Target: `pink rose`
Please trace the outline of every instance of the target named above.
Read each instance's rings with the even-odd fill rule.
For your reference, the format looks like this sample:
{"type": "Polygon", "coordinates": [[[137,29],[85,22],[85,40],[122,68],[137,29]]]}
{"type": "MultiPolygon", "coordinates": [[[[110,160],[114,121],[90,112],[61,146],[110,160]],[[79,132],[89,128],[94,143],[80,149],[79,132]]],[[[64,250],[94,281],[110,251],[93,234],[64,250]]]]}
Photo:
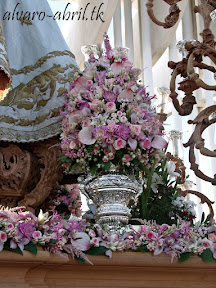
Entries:
{"type": "Polygon", "coordinates": [[[206,248],[210,248],[211,247],[213,243],[209,240],[206,238],[202,240],[202,246],[206,248]]]}
{"type": "Polygon", "coordinates": [[[140,142],[140,147],[143,149],[150,149],[151,145],[151,142],[147,137],[144,141],[140,142]]]}
{"type": "Polygon", "coordinates": [[[216,235],[213,233],[212,233],[208,235],[208,239],[213,242],[216,242],[216,235]]]}
{"type": "Polygon", "coordinates": [[[140,134],[142,126],[140,125],[131,125],[130,128],[131,132],[136,135],[138,136],[140,134]]]}
{"type": "Polygon", "coordinates": [[[100,110],[99,109],[99,105],[101,104],[101,101],[97,99],[95,99],[90,103],[89,103],[91,110],[96,111],[100,110]]]}
{"type": "Polygon", "coordinates": [[[76,147],[76,143],[72,141],[71,141],[69,145],[70,149],[74,149],[76,147]]]}
{"type": "Polygon", "coordinates": [[[114,145],[113,145],[116,150],[118,150],[124,148],[126,145],[126,141],[122,139],[117,139],[114,143],[114,145]]]}
{"type": "Polygon", "coordinates": [[[131,158],[129,154],[125,154],[124,157],[124,162],[130,162],[131,158]]]}
{"type": "Polygon", "coordinates": [[[112,113],[116,111],[116,106],[114,102],[107,102],[106,105],[106,110],[108,113],[112,113]]]}

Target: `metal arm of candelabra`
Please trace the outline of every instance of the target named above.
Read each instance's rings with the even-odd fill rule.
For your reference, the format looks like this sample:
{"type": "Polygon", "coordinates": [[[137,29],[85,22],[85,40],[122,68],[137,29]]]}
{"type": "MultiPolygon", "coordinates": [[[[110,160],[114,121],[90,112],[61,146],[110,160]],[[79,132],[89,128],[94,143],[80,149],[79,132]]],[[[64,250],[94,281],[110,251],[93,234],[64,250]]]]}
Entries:
{"type": "Polygon", "coordinates": [[[169,11],[169,15],[165,18],[164,22],[159,21],[155,16],[153,10],[154,3],[153,5],[154,0],[149,0],[146,5],[148,14],[152,21],[156,24],[166,29],[169,28],[173,27],[177,22],[179,18],[179,14],[181,11],[177,5],[176,3],[181,1],[183,0],[162,0],[165,2],[169,5],[170,5],[169,11]]]}

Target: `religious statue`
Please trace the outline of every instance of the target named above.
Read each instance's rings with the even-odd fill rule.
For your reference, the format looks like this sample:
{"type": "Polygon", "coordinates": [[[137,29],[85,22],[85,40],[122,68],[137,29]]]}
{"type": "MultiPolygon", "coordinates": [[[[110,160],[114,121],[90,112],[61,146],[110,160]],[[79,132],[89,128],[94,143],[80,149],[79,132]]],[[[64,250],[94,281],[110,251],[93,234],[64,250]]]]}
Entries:
{"type": "Polygon", "coordinates": [[[58,158],[61,152],[58,143],[58,136],[61,132],[61,118],[58,111],[64,102],[64,92],[68,89],[74,73],[78,70],[75,60],[66,43],[56,22],[52,16],[52,12],[46,0],[9,0],[0,2],[0,20],[2,27],[0,25],[0,69],[0,186],[1,205],[11,206],[22,205],[33,211],[44,201],[57,182],[61,179],[62,175],[59,169],[58,158]],[[4,42],[10,65],[10,72],[8,66],[7,57],[3,48],[4,42]],[[10,91],[6,91],[11,84],[10,91]]]}

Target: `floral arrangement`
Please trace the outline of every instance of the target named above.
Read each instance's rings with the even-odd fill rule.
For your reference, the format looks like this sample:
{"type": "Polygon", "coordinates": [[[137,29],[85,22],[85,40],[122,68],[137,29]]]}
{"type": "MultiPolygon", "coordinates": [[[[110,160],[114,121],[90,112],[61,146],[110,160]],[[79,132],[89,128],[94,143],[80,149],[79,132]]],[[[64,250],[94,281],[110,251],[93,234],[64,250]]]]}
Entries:
{"type": "MultiPolygon", "coordinates": [[[[150,220],[155,220],[159,224],[167,223],[168,225],[176,224],[178,219],[180,218],[186,221],[191,221],[196,218],[196,213],[194,209],[195,203],[191,201],[187,200],[183,197],[179,197],[179,189],[181,190],[179,183],[180,183],[180,174],[176,170],[176,166],[174,162],[169,160],[169,156],[165,153],[161,160],[158,162],[156,166],[153,166],[149,169],[145,169],[145,173],[143,173],[144,187],[144,191],[139,198],[138,205],[132,209],[133,218],[138,218],[150,220]]],[[[133,206],[133,203],[130,204],[133,206]]]]}
{"type": "Polygon", "coordinates": [[[69,90],[66,95],[66,101],[64,109],[61,113],[64,116],[62,125],[63,131],[61,138],[61,145],[64,155],[60,158],[67,172],[75,172],[79,166],[84,172],[90,170],[93,176],[98,170],[108,171],[113,168],[121,173],[133,172],[137,177],[144,165],[148,169],[156,162],[160,160],[161,149],[166,147],[167,143],[162,136],[161,130],[161,125],[155,112],[152,110],[150,105],[152,97],[146,92],[146,88],[138,84],[139,69],[135,69],[121,48],[112,49],[107,35],[104,36],[105,50],[104,55],[102,48],[98,45],[98,57],[95,57],[91,51],[88,60],[85,64],[84,72],[75,74],[69,90]]]}
{"type": "Polygon", "coordinates": [[[155,256],[163,252],[171,256],[171,260],[177,258],[182,262],[186,260],[193,254],[199,255],[205,261],[213,262],[213,258],[216,259],[216,222],[207,217],[206,221],[199,222],[194,225],[189,222],[181,220],[171,226],[166,224],[159,225],[154,221],[149,221],[143,220],[137,231],[130,226],[119,233],[109,231],[105,227],[101,227],[97,224],[91,225],[87,222],[76,217],[72,216],[68,219],[66,219],[56,212],[54,213],[44,213],[41,211],[37,217],[30,212],[23,212],[22,208],[6,209],[1,206],[0,213],[0,252],[4,249],[21,253],[25,250],[31,251],[36,255],[38,245],[43,247],[50,252],[63,256],[65,252],[84,262],[86,261],[92,264],[87,257],[88,254],[94,255],[104,253],[111,258],[113,251],[122,251],[131,250],[143,252],[147,252],[152,251],[155,256]]]}
{"type": "Polygon", "coordinates": [[[81,199],[79,185],[77,184],[73,184],[75,185],[65,185],[67,186],[62,185],[52,196],[53,200],[51,205],[50,208],[53,213],[56,211],[65,218],[69,219],[71,215],[78,216],[76,217],[81,217],[82,212],[81,209],[82,204],[81,199]]]}

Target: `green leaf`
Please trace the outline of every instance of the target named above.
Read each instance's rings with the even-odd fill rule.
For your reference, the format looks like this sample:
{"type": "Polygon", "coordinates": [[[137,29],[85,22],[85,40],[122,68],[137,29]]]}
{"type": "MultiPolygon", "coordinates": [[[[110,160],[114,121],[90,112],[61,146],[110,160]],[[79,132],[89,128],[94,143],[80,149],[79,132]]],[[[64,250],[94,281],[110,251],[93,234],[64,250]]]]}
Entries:
{"type": "Polygon", "coordinates": [[[37,249],[36,245],[32,243],[28,243],[28,244],[24,246],[24,250],[27,250],[31,252],[36,256],[37,254],[37,249]]]}
{"type": "Polygon", "coordinates": [[[179,262],[182,263],[188,260],[193,254],[192,252],[186,252],[188,253],[184,253],[180,255],[179,262]]]}
{"type": "Polygon", "coordinates": [[[132,162],[136,168],[137,167],[140,166],[140,161],[136,159],[133,159],[132,162]]]}
{"type": "Polygon", "coordinates": [[[71,159],[67,156],[63,154],[57,159],[59,160],[61,160],[59,161],[66,163],[64,162],[68,163],[71,162],[71,159]]]}
{"type": "Polygon", "coordinates": [[[10,240],[8,240],[4,245],[4,250],[6,250],[16,252],[22,255],[23,255],[23,253],[21,249],[17,246],[18,247],[14,249],[10,248],[10,240]]]}
{"type": "Polygon", "coordinates": [[[41,246],[48,246],[57,242],[57,240],[53,239],[49,239],[51,240],[47,243],[44,243],[46,244],[41,246]]]}
{"type": "Polygon", "coordinates": [[[147,246],[143,246],[139,247],[137,251],[140,252],[149,252],[149,249],[148,251],[147,246]]]}
{"type": "Polygon", "coordinates": [[[108,171],[110,170],[110,161],[106,162],[105,162],[101,165],[103,165],[105,170],[108,171]]]}
{"type": "Polygon", "coordinates": [[[76,259],[79,261],[83,264],[85,264],[85,260],[82,258],[75,256],[75,260],[76,259]]]}
{"type": "Polygon", "coordinates": [[[69,167],[69,172],[71,172],[76,169],[76,168],[78,165],[78,163],[76,163],[72,165],[69,167]]]}
{"type": "Polygon", "coordinates": [[[198,255],[202,258],[201,259],[207,262],[214,263],[212,253],[210,249],[206,249],[206,251],[205,249],[201,255],[198,255]]]}
{"type": "Polygon", "coordinates": [[[103,246],[99,246],[101,247],[92,247],[87,251],[85,251],[85,254],[92,255],[104,254],[105,252],[109,250],[109,249],[103,246]]]}
{"type": "Polygon", "coordinates": [[[86,148],[89,154],[91,154],[93,151],[93,145],[86,145],[86,148]]]}
{"type": "Polygon", "coordinates": [[[212,214],[211,212],[207,217],[205,221],[205,223],[208,223],[211,219],[213,215],[212,214]]]}
{"type": "Polygon", "coordinates": [[[95,174],[98,169],[97,163],[92,164],[94,165],[90,165],[90,171],[92,176],[95,175],[95,174]]]}

